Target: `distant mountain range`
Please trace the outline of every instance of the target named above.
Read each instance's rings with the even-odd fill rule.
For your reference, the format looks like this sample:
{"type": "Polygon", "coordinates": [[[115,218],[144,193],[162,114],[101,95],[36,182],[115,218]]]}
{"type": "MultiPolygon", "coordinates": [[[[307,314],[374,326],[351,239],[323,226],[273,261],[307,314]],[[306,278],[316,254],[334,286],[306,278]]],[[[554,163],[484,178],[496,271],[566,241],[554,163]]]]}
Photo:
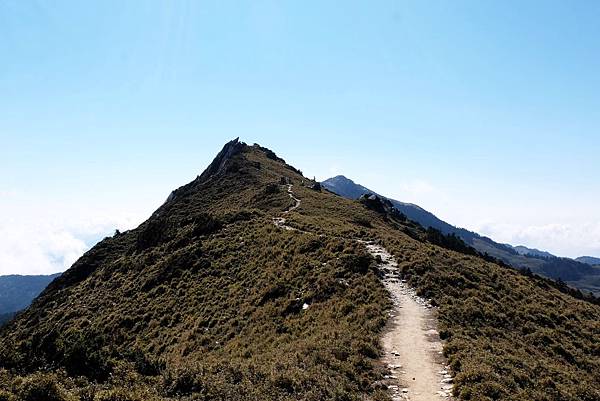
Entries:
{"type": "MultiPolygon", "coordinates": [[[[518,253],[521,255],[526,256],[546,258],[552,258],[556,257],[556,256],[548,252],[539,250],[534,248],[530,248],[523,246],[519,245],[521,246],[514,246],[513,249],[518,253]]],[[[581,263],[587,263],[585,262],[581,261],[583,262],[581,263]]]]}
{"type": "Polygon", "coordinates": [[[597,266],[600,265],[600,258],[593,257],[587,256],[583,256],[575,259],[576,261],[580,261],[579,262],[597,266]]]}
{"type": "Polygon", "coordinates": [[[0,314],[0,326],[1,326],[10,320],[11,320],[14,315],[14,313],[7,313],[3,314],[0,314]]]}
{"type": "MultiPolygon", "coordinates": [[[[570,285],[583,291],[588,291],[600,296],[600,267],[591,265],[600,265],[600,258],[584,257],[574,259],[558,257],[547,252],[522,246],[514,246],[498,243],[489,238],[463,228],[459,228],[440,219],[436,216],[417,205],[388,198],[393,205],[410,219],[426,228],[431,227],[439,230],[445,234],[454,234],[458,236],[466,243],[480,252],[498,259],[516,268],[523,269],[529,269],[533,272],[544,276],[565,281],[570,285]]],[[[345,198],[356,199],[367,193],[382,195],[354,182],[343,175],[339,175],[321,182],[324,188],[345,198]]]]}
{"type": "Polygon", "coordinates": [[[0,276],[0,324],[9,319],[17,312],[29,306],[33,299],[39,295],[48,284],[61,274],[60,273],[52,275],[42,275],[32,276],[14,275],[0,276]]]}

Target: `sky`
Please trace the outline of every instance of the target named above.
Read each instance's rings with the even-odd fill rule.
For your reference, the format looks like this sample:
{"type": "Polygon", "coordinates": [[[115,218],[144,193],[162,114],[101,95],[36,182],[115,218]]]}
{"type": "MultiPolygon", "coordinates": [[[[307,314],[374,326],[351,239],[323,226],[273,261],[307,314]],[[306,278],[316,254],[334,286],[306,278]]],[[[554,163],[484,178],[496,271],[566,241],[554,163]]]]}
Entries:
{"type": "Polygon", "coordinates": [[[64,270],[97,241],[117,229],[131,229],[147,218],[174,189],[192,180],[207,166],[226,141],[236,137],[271,148],[307,175],[321,180],[340,173],[387,196],[420,205],[450,223],[488,235],[498,241],[544,249],[561,256],[600,255],[600,73],[600,2],[592,1],[270,1],[82,1],[0,0],[0,274],[45,274],[64,270]]]}

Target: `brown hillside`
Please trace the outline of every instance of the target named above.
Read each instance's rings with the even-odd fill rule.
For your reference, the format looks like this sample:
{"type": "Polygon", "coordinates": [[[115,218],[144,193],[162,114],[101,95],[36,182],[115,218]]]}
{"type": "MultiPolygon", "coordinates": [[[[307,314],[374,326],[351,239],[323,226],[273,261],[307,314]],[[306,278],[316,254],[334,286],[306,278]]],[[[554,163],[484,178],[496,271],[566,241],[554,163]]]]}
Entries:
{"type": "Polygon", "coordinates": [[[370,256],[357,239],[377,239],[394,254],[410,284],[439,306],[440,330],[447,342],[445,350],[456,378],[455,394],[462,400],[600,400],[600,307],[558,291],[548,280],[525,276],[507,267],[431,244],[425,230],[385,209],[379,210],[363,202],[346,200],[318,188],[269,150],[235,141],[229,142],[198,179],[174,191],[157,211],[138,228],[101,241],[41,294],[31,307],[0,331],[0,400],[150,400],[154,399],[237,400],[343,400],[388,399],[388,395],[379,382],[385,373],[379,364],[379,340],[390,302],[370,256]],[[286,215],[286,224],[299,230],[280,230],[272,221],[293,204],[286,190],[289,182],[302,205],[286,215]]]}

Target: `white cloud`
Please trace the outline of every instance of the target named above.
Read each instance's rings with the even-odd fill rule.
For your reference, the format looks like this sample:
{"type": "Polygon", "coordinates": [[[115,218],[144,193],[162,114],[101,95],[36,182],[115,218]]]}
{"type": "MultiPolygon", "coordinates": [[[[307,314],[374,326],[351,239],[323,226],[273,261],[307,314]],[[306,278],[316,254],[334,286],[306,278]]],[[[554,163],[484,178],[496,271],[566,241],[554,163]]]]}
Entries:
{"type": "Polygon", "coordinates": [[[9,199],[4,198],[0,205],[0,275],[13,274],[49,274],[63,271],[69,268],[79,257],[99,240],[108,235],[112,235],[115,229],[125,230],[135,227],[143,220],[143,216],[135,216],[131,213],[121,215],[91,208],[79,208],[60,202],[50,204],[48,200],[40,201],[19,193],[9,199]]]}
{"type": "Polygon", "coordinates": [[[88,246],[85,242],[64,229],[58,227],[14,225],[3,223],[0,228],[0,275],[11,274],[48,274],[63,271],[67,268],[80,256],[84,253],[88,246]]]}
{"type": "Polygon", "coordinates": [[[559,256],[575,257],[585,255],[600,256],[600,221],[579,223],[552,223],[540,225],[525,225],[491,222],[480,224],[477,231],[499,242],[505,242],[514,245],[523,245],[548,251],[559,256]]]}

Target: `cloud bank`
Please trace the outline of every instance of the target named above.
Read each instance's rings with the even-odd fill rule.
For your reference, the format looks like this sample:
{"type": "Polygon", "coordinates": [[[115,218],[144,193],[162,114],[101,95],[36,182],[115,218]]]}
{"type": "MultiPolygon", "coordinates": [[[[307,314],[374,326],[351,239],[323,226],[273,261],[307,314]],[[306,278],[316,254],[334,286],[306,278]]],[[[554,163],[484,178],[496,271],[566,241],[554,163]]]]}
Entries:
{"type": "Polygon", "coordinates": [[[65,271],[86,251],[106,236],[113,234],[115,229],[123,231],[137,226],[144,218],[131,213],[119,215],[108,211],[91,208],[77,208],[64,202],[42,203],[18,193],[5,191],[4,202],[0,197],[0,275],[17,274],[27,275],[34,274],[49,274],[65,271]]]}
{"type": "Polygon", "coordinates": [[[0,270],[0,275],[13,274],[47,274],[64,271],[78,259],[92,244],[85,242],[82,238],[78,238],[71,232],[60,227],[38,226],[21,226],[4,223],[0,228],[0,270]]]}
{"type": "Polygon", "coordinates": [[[592,256],[600,256],[600,221],[594,221],[577,224],[553,223],[541,225],[523,225],[487,222],[482,224],[477,228],[478,232],[500,242],[510,243],[512,245],[523,245],[548,251],[558,256],[575,257],[587,255],[592,256]]]}
{"type": "Polygon", "coordinates": [[[112,218],[105,221],[79,220],[62,224],[49,221],[33,223],[26,221],[0,220],[0,275],[15,274],[50,274],[65,271],[85,252],[103,238],[114,233],[115,228],[123,229],[131,228],[132,224],[126,220],[116,221],[112,218]]]}

